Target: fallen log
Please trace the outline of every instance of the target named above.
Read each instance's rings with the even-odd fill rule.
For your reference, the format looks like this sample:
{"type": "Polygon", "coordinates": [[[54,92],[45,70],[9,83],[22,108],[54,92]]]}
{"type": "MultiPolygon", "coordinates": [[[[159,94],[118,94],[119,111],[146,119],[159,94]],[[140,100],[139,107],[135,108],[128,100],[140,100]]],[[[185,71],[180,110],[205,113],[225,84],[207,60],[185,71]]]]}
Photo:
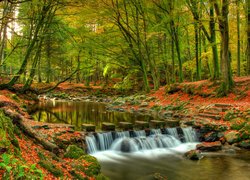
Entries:
{"type": "Polygon", "coordinates": [[[45,148],[45,149],[50,151],[56,154],[60,153],[59,152],[59,147],[57,145],[50,142],[45,139],[38,134],[29,126],[24,122],[27,121],[28,121],[24,116],[10,109],[4,108],[3,108],[5,115],[10,117],[13,121],[13,123],[17,125],[25,134],[34,139],[45,148]]]}

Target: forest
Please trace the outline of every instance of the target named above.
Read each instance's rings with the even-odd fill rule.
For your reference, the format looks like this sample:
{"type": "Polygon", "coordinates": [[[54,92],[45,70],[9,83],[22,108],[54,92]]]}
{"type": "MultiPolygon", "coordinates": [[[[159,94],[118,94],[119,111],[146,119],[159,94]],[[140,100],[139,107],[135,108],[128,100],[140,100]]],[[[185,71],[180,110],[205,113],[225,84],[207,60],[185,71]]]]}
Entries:
{"type": "Polygon", "coordinates": [[[24,83],[22,91],[28,90],[33,82],[60,82],[64,81],[83,82],[87,85],[91,82],[105,86],[111,82],[117,89],[132,89],[136,87],[147,92],[151,89],[157,90],[160,86],[177,82],[190,81],[197,81],[207,79],[215,80],[220,79],[224,82],[221,91],[227,94],[233,86],[232,76],[245,76],[250,74],[249,41],[249,1],[232,1],[228,0],[218,1],[214,0],[206,1],[191,0],[171,1],[152,0],[148,1],[132,0],[62,1],[28,1],[6,1],[1,1],[1,34],[0,38],[1,44],[0,52],[1,62],[1,88],[10,88],[19,83],[24,83]]]}
{"type": "Polygon", "coordinates": [[[121,180],[134,179],[191,179],[242,179],[250,177],[249,161],[250,137],[250,0],[0,0],[0,11],[0,179],[79,179],[98,180],[117,179],[121,180]]]}

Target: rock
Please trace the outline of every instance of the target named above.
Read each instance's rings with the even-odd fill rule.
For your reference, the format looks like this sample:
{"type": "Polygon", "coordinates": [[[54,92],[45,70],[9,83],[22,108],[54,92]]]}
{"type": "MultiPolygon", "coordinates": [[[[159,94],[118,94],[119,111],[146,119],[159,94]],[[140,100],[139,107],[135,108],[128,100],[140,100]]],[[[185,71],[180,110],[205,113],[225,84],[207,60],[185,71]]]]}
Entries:
{"type": "Polygon", "coordinates": [[[185,157],[191,160],[199,160],[204,157],[201,155],[201,151],[199,150],[191,150],[187,152],[184,154],[184,158],[185,157]]]}
{"type": "Polygon", "coordinates": [[[164,120],[166,125],[169,127],[176,127],[180,125],[180,120],[176,119],[171,119],[167,120],[164,120]]]}
{"type": "Polygon", "coordinates": [[[215,141],[217,142],[204,142],[200,144],[198,144],[196,145],[196,149],[206,152],[209,152],[218,151],[222,149],[222,145],[220,141],[215,141]]]}
{"type": "Polygon", "coordinates": [[[208,114],[203,113],[199,113],[198,116],[202,117],[209,118],[216,120],[220,120],[221,118],[221,116],[220,115],[208,114]]]}
{"type": "Polygon", "coordinates": [[[6,152],[7,152],[8,149],[4,147],[0,147],[0,155],[6,152]]]}
{"type": "Polygon", "coordinates": [[[65,158],[77,159],[86,154],[85,153],[81,148],[80,148],[75,145],[69,145],[66,150],[66,153],[64,155],[65,158]]]}
{"type": "Polygon", "coordinates": [[[133,124],[129,122],[119,122],[119,126],[122,130],[127,131],[128,130],[132,130],[133,128],[133,124]]]}
{"type": "Polygon", "coordinates": [[[95,125],[91,124],[82,124],[82,130],[88,132],[95,132],[95,125]]]}
{"type": "Polygon", "coordinates": [[[172,111],[166,111],[162,113],[162,115],[164,118],[168,118],[173,116],[174,112],[172,111]]]}
{"type": "Polygon", "coordinates": [[[211,142],[218,141],[219,140],[218,133],[214,132],[210,132],[204,135],[204,141],[207,142],[211,142]]]}
{"type": "Polygon", "coordinates": [[[153,128],[164,128],[165,124],[165,122],[164,121],[156,120],[151,120],[150,123],[153,128]]]}
{"type": "Polygon", "coordinates": [[[245,141],[240,142],[236,145],[238,146],[245,149],[250,149],[250,140],[247,140],[245,141]]]}
{"type": "Polygon", "coordinates": [[[115,131],[115,124],[107,122],[103,122],[102,125],[102,130],[105,131],[115,131]]]}
{"type": "Polygon", "coordinates": [[[149,123],[145,121],[135,121],[135,124],[138,129],[142,129],[149,128],[149,123]]]}
{"type": "Polygon", "coordinates": [[[150,104],[146,102],[142,102],[140,105],[140,107],[146,107],[150,104]]]}
{"type": "Polygon", "coordinates": [[[231,131],[229,132],[224,135],[226,140],[229,144],[232,144],[239,141],[239,137],[238,139],[239,133],[236,131],[231,131]]]}

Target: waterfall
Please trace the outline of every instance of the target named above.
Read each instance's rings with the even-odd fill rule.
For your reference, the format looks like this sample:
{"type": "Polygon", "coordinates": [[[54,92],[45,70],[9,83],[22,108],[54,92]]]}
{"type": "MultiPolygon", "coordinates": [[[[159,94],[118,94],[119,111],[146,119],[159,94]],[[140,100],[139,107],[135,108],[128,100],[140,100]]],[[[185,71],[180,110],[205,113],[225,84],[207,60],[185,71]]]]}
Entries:
{"type": "Polygon", "coordinates": [[[116,138],[130,137],[130,132],[128,131],[125,131],[121,132],[116,132],[116,138]]]}
{"type": "Polygon", "coordinates": [[[187,128],[182,128],[186,143],[187,142],[197,142],[198,140],[198,138],[197,138],[195,130],[191,127],[185,127],[187,128]]]}
{"type": "Polygon", "coordinates": [[[180,139],[176,128],[167,128],[166,130],[168,134],[169,134],[177,139],[180,139]]]}
{"type": "Polygon", "coordinates": [[[139,131],[134,131],[135,136],[138,137],[142,137],[140,136],[145,137],[146,137],[146,133],[145,130],[137,130],[139,131]]]}
{"type": "Polygon", "coordinates": [[[90,136],[86,136],[86,142],[88,150],[88,153],[93,153],[98,151],[96,138],[94,137],[96,136],[92,135],[90,136]]]}
{"type": "Polygon", "coordinates": [[[151,129],[150,133],[151,131],[151,134],[162,134],[162,133],[161,129],[151,129]]]}
{"type": "Polygon", "coordinates": [[[180,128],[180,131],[177,130],[177,128],[169,128],[165,129],[168,134],[162,134],[161,129],[152,129],[149,136],[146,136],[146,132],[143,130],[134,131],[133,133],[128,131],[120,132],[116,132],[113,137],[112,132],[98,133],[96,137],[92,135],[86,137],[86,143],[88,147],[88,152],[91,153],[98,152],[96,151],[112,150],[124,152],[133,152],[143,150],[150,150],[158,148],[170,148],[178,146],[184,141],[187,142],[197,142],[196,132],[191,126],[186,128],[180,128]],[[178,134],[178,132],[181,133],[182,134],[178,134]]]}
{"type": "Polygon", "coordinates": [[[123,137],[123,138],[116,139],[112,145],[111,148],[112,150],[126,152],[134,152],[139,150],[137,144],[135,142],[131,140],[132,138],[123,137]]]}
{"type": "Polygon", "coordinates": [[[97,135],[99,142],[100,150],[105,150],[109,149],[113,141],[112,132],[107,132],[105,133],[97,133],[97,135]]]}

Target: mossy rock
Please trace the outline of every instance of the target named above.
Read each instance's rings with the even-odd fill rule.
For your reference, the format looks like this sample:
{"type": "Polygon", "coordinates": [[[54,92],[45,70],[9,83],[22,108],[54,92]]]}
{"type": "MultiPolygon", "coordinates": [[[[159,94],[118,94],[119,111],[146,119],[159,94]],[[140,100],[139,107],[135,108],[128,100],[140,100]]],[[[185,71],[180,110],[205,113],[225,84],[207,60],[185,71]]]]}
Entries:
{"type": "Polygon", "coordinates": [[[53,164],[49,161],[44,160],[40,160],[38,164],[42,167],[49,171],[50,172],[55,176],[57,177],[61,177],[63,176],[63,172],[62,170],[58,168],[53,164]]]}
{"type": "Polygon", "coordinates": [[[245,124],[243,128],[239,131],[240,133],[240,138],[245,140],[246,139],[250,139],[250,122],[249,122],[245,124]]]}
{"type": "Polygon", "coordinates": [[[84,155],[85,155],[85,154],[84,150],[83,150],[75,145],[71,145],[67,147],[66,152],[64,155],[65,158],[77,159],[84,155]]]}
{"type": "Polygon", "coordinates": [[[229,121],[237,117],[237,116],[234,111],[230,110],[231,111],[227,111],[224,116],[224,120],[229,121]]]}
{"type": "Polygon", "coordinates": [[[235,118],[230,121],[231,123],[231,129],[234,130],[239,130],[243,128],[245,126],[246,122],[244,119],[240,118],[235,118]]]}
{"type": "Polygon", "coordinates": [[[240,136],[239,132],[235,131],[230,131],[232,132],[229,132],[224,135],[226,140],[229,144],[232,144],[240,141],[240,136]]]}
{"type": "Polygon", "coordinates": [[[95,178],[97,180],[109,180],[109,178],[104,175],[101,173],[102,174],[98,174],[95,178]]]}
{"type": "Polygon", "coordinates": [[[101,167],[99,163],[95,157],[89,155],[85,155],[80,158],[81,159],[82,159],[88,162],[89,164],[88,168],[85,168],[84,173],[85,171],[86,175],[90,176],[94,176],[100,174],[101,167]]]}

